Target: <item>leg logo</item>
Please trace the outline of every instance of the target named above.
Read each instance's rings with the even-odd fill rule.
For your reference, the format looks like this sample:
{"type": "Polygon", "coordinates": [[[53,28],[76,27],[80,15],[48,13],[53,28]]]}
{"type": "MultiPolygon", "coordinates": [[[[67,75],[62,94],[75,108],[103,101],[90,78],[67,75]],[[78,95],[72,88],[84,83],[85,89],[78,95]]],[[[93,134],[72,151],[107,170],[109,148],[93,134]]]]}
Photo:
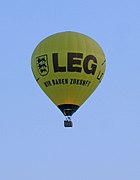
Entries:
{"type": "Polygon", "coordinates": [[[49,71],[48,60],[47,54],[46,54],[44,55],[43,55],[36,57],[36,61],[38,70],[40,75],[43,76],[47,75],[49,71]]]}

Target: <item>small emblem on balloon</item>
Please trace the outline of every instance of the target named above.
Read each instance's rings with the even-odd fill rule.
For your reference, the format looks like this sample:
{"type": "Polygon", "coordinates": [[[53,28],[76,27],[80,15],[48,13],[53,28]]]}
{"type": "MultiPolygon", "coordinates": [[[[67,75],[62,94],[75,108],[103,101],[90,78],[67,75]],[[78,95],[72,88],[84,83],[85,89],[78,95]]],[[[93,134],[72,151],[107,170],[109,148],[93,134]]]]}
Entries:
{"type": "Polygon", "coordinates": [[[48,60],[47,54],[43,55],[36,57],[36,61],[38,69],[39,74],[42,76],[43,76],[47,75],[49,71],[48,60]]]}

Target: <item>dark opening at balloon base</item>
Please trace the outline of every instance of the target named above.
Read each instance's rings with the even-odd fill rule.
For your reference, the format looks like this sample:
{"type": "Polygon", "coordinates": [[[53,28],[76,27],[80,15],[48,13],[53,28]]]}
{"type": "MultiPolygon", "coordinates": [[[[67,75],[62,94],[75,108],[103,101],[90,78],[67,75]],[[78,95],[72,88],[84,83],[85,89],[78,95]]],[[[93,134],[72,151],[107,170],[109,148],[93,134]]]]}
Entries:
{"type": "Polygon", "coordinates": [[[79,107],[78,105],[70,104],[60,104],[62,105],[58,105],[58,107],[65,116],[70,116],[68,117],[72,116],[72,114],[76,112],[79,107]]]}

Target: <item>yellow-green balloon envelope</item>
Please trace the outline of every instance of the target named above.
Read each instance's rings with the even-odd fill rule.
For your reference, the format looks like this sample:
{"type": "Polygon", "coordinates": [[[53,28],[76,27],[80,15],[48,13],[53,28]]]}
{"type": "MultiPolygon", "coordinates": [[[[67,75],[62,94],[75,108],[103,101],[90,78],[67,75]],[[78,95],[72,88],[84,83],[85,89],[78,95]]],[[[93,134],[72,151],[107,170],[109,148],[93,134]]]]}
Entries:
{"type": "Polygon", "coordinates": [[[48,37],[39,43],[35,49],[32,56],[32,70],[36,80],[41,88],[46,94],[62,112],[66,116],[70,116],[80,107],[96,88],[102,80],[105,70],[106,63],[104,54],[101,48],[96,41],[85,35],[80,33],[74,32],[60,32],[62,33],[57,33],[48,37]]]}

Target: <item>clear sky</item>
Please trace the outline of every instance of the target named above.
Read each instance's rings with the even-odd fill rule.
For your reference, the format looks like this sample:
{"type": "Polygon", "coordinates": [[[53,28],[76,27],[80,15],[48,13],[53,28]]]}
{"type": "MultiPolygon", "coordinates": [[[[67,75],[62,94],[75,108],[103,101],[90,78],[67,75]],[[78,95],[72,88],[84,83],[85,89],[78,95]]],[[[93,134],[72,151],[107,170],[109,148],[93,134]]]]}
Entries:
{"type": "Polygon", "coordinates": [[[140,83],[139,79],[140,73],[140,0],[127,1],[129,0],[119,0],[115,1],[111,0],[73,0],[69,1],[63,0],[16,0],[12,1],[8,0],[3,0],[0,6],[0,78],[1,80],[0,91],[0,180],[95,180],[140,180],[140,94],[140,83]],[[34,79],[31,70],[31,56],[34,49],[39,42],[46,37],[54,33],[68,30],[80,32],[89,36],[96,40],[102,47],[105,53],[107,61],[107,66],[105,76],[99,87],[73,116],[74,127],[69,129],[63,128],[63,123],[64,117],[57,107],[52,103],[39,87],[34,79]]]}

